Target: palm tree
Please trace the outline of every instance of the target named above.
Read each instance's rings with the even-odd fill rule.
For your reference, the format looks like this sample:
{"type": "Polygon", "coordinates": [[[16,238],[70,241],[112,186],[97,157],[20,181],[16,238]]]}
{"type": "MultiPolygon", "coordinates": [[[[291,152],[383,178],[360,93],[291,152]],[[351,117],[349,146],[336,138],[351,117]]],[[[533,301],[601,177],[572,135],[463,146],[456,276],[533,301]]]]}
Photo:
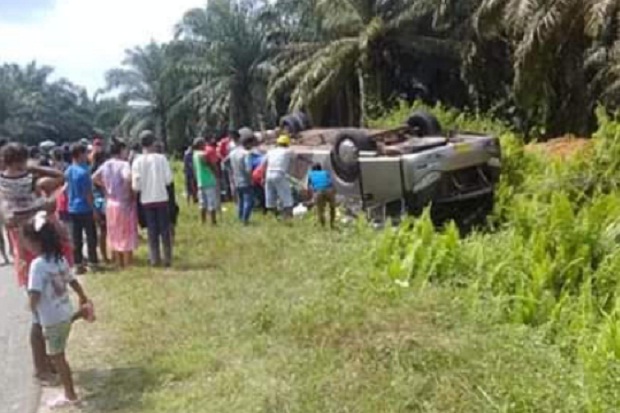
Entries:
{"type": "Polygon", "coordinates": [[[172,63],[168,56],[168,45],[152,42],[144,47],[137,47],[126,51],[126,56],[123,62],[125,68],[113,69],[107,72],[106,77],[108,90],[120,89],[119,100],[128,104],[131,108],[121,122],[120,128],[135,136],[143,129],[153,128],[167,146],[169,117],[168,113],[178,99],[178,87],[176,80],[171,71],[172,63]]]}
{"type": "MultiPolygon", "coordinates": [[[[437,8],[436,2],[423,0],[316,0],[316,11],[322,18],[323,38],[319,41],[296,42],[284,47],[277,60],[280,71],[273,77],[270,89],[270,97],[274,97],[291,89],[290,104],[292,109],[307,108],[312,112],[324,102],[339,96],[349,102],[357,102],[359,123],[364,123],[367,96],[372,96],[383,102],[392,89],[390,82],[402,61],[407,58],[451,57],[458,63],[459,53],[458,44],[437,33],[432,26],[438,21],[443,10],[437,8]]],[[[349,117],[355,108],[348,108],[349,117]]]]}
{"type": "Polygon", "coordinates": [[[85,90],[64,79],[50,82],[49,77],[54,72],[52,68],[45,66],[39,66],[34,62],[24,67],[13,65],[5,65],[0,68],[0,133],[14,139],[30,144],[35,144],[44,140],[65,141],[72,141],[92,135],[93,131],[93,116],[85,90]]]}
{"type": "Polygon", "coordinates": [[[266,62],[267,52],[265,37],[256,9],[250,4],[228,0],[211,0],[205,9],[196,9],[188,11],[177,27],[177,40],[174,46],[181,56],[177,68],[184,76],[192,78],[194,85],[179,103],[183,107],[193,107],[200,115],[203,128],[214,123],[235,128],[243,126],[258,126],[266,115],[266,86],[268,66],[266,62]]]}
{"type": "MultiPolygon", "coordinates": [[[[592,48],[595,40],[601,37],[609,21],[617,14],[618,0],[564,0],[560,1],[538,0],[483,0],[475,20],[476,30],[483,39],[506,39],[510,46],[514,73],[513,88],[516,101],[535,119],[548,126],[548,134],[557,134],[567,132],[584,133],[588,131],[593,107],[600,96],[600,87],[591,88],[596,77],[589,75],[585,61],[596,61],[600,56],[592,48]]],[[[599,78],[603,76],[599,65],[599,78]]]]}

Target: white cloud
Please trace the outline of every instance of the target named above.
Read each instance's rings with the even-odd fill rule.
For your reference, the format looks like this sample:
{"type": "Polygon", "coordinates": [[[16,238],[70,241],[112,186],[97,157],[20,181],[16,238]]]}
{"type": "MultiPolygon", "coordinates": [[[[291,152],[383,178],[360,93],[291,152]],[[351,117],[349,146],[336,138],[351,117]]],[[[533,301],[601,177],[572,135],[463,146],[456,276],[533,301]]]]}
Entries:
{"type": "Polygon", "coordinates": [[[159,41],[171,40],[174,26],[181,18],[185,11],[194,7],[204,7],[207,0],[57,0],[54,7],[33,21],[21,23],[0,23],[0,59],[4,62],[15,62],[23,64],[33,60],[56,68],[56,76],[66,77],[78,84],[86,86],[91,92],[104,85],[104,74],[107,69],[119,66],[123,58],[125,49],[148,43],[152,39],[159,41]]]}

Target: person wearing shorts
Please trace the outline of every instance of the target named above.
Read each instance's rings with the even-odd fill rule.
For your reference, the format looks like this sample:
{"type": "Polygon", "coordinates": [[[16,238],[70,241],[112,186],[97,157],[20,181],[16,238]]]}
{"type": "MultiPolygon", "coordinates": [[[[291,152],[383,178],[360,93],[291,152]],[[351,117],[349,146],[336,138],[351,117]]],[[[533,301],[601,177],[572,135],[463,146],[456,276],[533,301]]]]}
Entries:
{"type": "Polygon", "coordinates": [[[53,362],[59,375],[64,388],[64,394],[54,400],[47,405],[53,409],[73,405],[78,401],[73,382],[72,372],[65,356],[65,352],[73,321],[87,317],[94,321],[94,315],[85,313],[89,301],[80,284],[74,276],[68,263],[64,258],[61,237],[57,230],[57,226],[51,221],[45,211],[39,211],[33,219],[22,228],[24,241],[36,255],[30,266],[28,281],[28,289],[30,306],[34,316],[34,323],[41,323],[47,354],[53,362]],[[75,313],[69,295],[69,287],[77,293],[80,303],[80,311],[75,313]]]}
{"type": "Polygon", "coordinates": [[[277,213],[278,205],[282,207],[284,219],[292,218],[292,211],[294,203],[291,186],[289,180],[289,171],[292,159],[292,153],[289,148],[290,144],[290,138],[286,135],[282,135],[277,140],[277,147],[269,151],[266,156],[265,161],[266,178],[265,182],[266,200],[266,208],[277,213]]]}
{"type": "Polygon", "coordinates": [[[219,208],[219,199],[217,179],[217,155],[215,151],[211,151],[207,147],[205,139],[201,138],[196,138],[194,142],[193,164],[197,183],[201,212],[201,217],[203,224],[207,222],[207,214],[210,215],[212,225],[217,225],[217,212],[219,208]]]}

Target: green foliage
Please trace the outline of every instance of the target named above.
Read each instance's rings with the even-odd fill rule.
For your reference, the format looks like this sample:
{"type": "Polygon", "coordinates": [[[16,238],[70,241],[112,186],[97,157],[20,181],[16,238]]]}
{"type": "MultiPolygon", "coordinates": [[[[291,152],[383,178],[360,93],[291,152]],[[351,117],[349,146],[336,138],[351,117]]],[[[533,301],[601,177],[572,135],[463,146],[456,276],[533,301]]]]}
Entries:
{"type": "Polygon", "coordinates": [[[199,115],[199,127],[204,128],[223,128],[238,129],[245,126],[258,128],[266,121],[274,122],[266,99],[267,95],[266,88],[271,66],[269,60],[268,35],[270,31],[270,20],[263,14],[256,11],[257,6],[249,2],[237,2],[229,0],[216,0],[208,2],[205,8],[189,10],[177,26],[177,38],[172,44],[177,54],[174,64],[176,75],[189,79],[189,87],[184,91],[182,100],[173,108],[173,112],[184,111],[194,112],[199,115]]]}
{"type": "MultiPolygon", "coordinates": [[[[559,344],[568,356],[585,367],[588,399],[587,411],[609,411],[611,375],[620,365],[620,295],[620,198],[618,164],[620,145],[620,122],[609,117],[602,108],[599,112],[599,130],[592,141],[590,149],[571,158],[559,160],[530,151],[511,133],[502,134],[505,166],[501,184],[498,190],[496,211],[492,219],[493,231],[478,233],[460,240],[453,226],[438,232],[434,230],[428,214],[402,226],[398,231],[385,233],[375,249],[377,267],[385,274],[382,283],[387,283],[394,289],[402,289],[403,284],[421,288],[431,282],[465,286],[471,294],[473,310],[486,309],[508,323],[526,324],[546,332],[548,339],[559,344]]],[[[486,131],[493,130],[494,123],[465,115],[456,119],[440,108],[435,108],[447,124],[466,128],[470,125],[486,131]]],[[[398,118],[411,109],[402,107],[386,119],[398,118]]]]}
{"type": "Polygon", "coordinates": [[[0,67],[0,135],[29,144],[36,144],[48,139],[59,142],[68,141],[74,141],[92,136],[94,132],[94,126],[95,108],[84,90],[64,79],[55,81],[49,79],[54,70],[49,67],[39,66],[34,62],[24,67],[6,64],[0,67]]]}
{"type": "MultiPolygon", "coordinates": [[[[437,235],[427,218],[409,223],[411,230],[386,231],[380,242],[382,256],[411,277],[414,288],[406,288],[404,276],[386,281],[383,264],[375,271],[371,261],[378,255],[372,247],[380,235],[362,222],[337,232],[320,230],[313,215],[287,226],[269,217],[255,216],[250,227],[240,225],[229,205],[218,227],[200,226],[198,207],[183,204],[176,234],[174,267],[167,269],[147,268],[145,247],[138,250],[136,267],[86,279],[89,296],[97,303],[99,317],[96,325],[76,323],[70,346],[71,357],[85,412],[159,413],[260,412],[347,412],[366,413],[389,412],[563,412],[616,411],[618,367],[603,358],[593,360],[587,369],[566,357],[547,337],[546,331],[515,324],[496,324],[496,317],[474,288],[466,288],[470,279],[461,276],[463,266],[472,260],[461,255],[461,242],[453,226],[437,235]],[[398,252],[416,258],[403,265],[398,252]],[[481,311],[470,318],[475,303],[481,311]]],[[[617,338],[617,329],[610,328],[595,335],[609,352],[617,338]]],[[[182,187],[182,167],[177,165],[178,187],[182,187]]],[[[498,283],[504,268],[496,268],[498,283]]],[[[584,299],[579,305],[585,308],[590,304],[584,299]]]]}

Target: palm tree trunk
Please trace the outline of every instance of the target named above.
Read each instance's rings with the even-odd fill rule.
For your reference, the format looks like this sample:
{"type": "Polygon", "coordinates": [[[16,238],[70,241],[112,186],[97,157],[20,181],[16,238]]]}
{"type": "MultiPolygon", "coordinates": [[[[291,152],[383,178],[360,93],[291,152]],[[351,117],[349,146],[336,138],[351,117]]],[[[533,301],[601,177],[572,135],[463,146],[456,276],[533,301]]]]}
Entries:
{"type": "MultiPolygon", "coordinates": [[[[354,106],[354,102],[355,96],[352,89],[352,82],[346,82],[346,87],[344,96],[344,100],[347,106],[345,111],[346,115],[346,125],[350,126],[354,126],[356,121],[355,116],[356,111],[354,106]]],[[[344,121],[344,115],[343,118],[344,121]]]]}
{"type": "Polygon", "coordinates": [[[366,95],[364,75],[363,70],[360,68],[357,69],[357,74],[359,86],[359,92],[360,100],[359,98],[360,110],[360,115],[359,126],[362,127],[364,126],[366,118],[366,95]]]}
{"type": "Polygon", "coordinates": [[[163,145],[166,151],[167,149],[168,151],[168,138],[167,123],[168,123],[167,119],[167,115],[165,111],[162,112],[161,120],[161,124],[160,126],[161,130],[160,132],[162,140],[163,145]]]}

